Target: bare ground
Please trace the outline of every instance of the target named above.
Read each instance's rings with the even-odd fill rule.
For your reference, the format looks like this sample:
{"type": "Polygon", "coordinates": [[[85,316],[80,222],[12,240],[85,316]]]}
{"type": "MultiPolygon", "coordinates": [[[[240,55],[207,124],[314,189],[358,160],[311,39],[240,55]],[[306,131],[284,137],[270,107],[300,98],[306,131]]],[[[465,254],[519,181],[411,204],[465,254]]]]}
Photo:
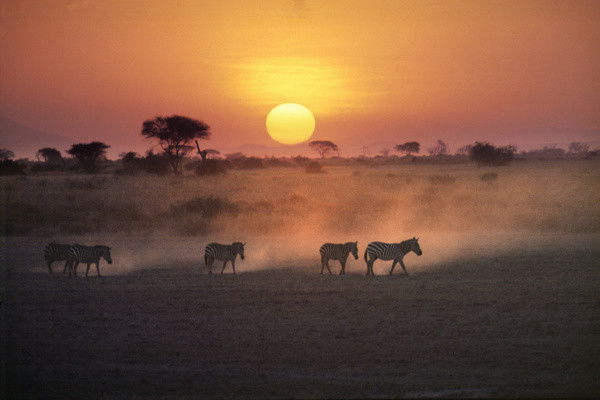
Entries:
{"type": "Polygon", "coordinates": [[[317,267],[255,270],[237,275],[206,275],[192,261],[152,266],[118,275],[71,279],[61,274],[50,275],[30,261],[22,261],[35,240],[12,239],[3,245],[2,336],[3,383],[6,398],[145,398],[241,398],[478,397],[513,397],[600,396],[600,276],[597,246],[570,247],[472,257],[444,263],[404,276],[365,278],[362,264],[353,261],[352,274],[344,276],[319,276],[317,267]]]}

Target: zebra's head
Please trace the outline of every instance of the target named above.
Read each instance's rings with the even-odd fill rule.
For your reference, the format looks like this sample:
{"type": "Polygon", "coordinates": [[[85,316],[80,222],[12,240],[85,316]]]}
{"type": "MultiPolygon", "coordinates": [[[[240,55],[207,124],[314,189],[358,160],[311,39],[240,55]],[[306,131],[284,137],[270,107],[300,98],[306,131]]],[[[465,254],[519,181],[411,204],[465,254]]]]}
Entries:
{"type": "Polygon", "coordinates": [[[418,238],[414,237],[413,238],[410,242],[411,242],[411,250],[416,254],[419,256],[423,255],[422,254],[422,251],[420,247],[418,242],[418,238]]]}
{"type": "Polygon", "coordinates": [[[236,253],[239,254],[242,260],[244,259],[244,247],[246,243],[236,242],[235,241],[232,245],[236,253]]]}
{"type": "Polygon", "coordinates": [[[101,249],[101,257],[105,259],[109,264],[112,264],[112,259],[110,251],[110,247],[106,246],[95,246],[100,249],[101,249]]]}
{"type": "Polygon", "coordinates": [[[358,257],[358,248],[357,246],[358,242],[349,242],[345,244],[357,261],[358,257]]]}

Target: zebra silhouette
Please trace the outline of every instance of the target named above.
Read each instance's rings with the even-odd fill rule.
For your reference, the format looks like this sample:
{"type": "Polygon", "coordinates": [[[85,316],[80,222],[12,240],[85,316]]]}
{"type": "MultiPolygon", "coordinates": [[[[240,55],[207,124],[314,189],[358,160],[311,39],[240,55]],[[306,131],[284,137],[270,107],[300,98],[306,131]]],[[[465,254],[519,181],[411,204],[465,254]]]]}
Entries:
{"type": "Polygon", "coordinates": [[[62,244],[51,242],[45,246],[43,253],[48,266],[49,272],[51,275],[53,272],[51,264],[57,261],[65,261],[65,265],[62,273],[65,273],[67,269],[69,263],[67,259],[68,252],[71,246],[70,244],[62,244]]]}
{"type": "Polygon", "coordinates": [[[392,275],[395,267],[399,262],[407,276],[408,274],[402,258],[407,254],[412,251],[420,257],[422,253],[417,237],[397,243],[372,242],[368,244],[364,254],[364,258],[367,265],[367,271],[366,275],[374,275],[373,268],[374,261],[377,259],[386,260],[393,260],[393,262],[389,274],[392,275]]]}
{"type": "Polygon", "coordinates": [[[204,257],[205,265],[208,269],[208,273],[212,275],[212,266],[215,260],[223,261],[223,266],[221,272],[222,275],[228,262],[231,262],[233,273],[236,274],[235,263],[236,256],[239,254],[242,260],[244,259],[244,247],[246,243],[235,242],[230,245],[225,245],[213,242],[207,245],[205,249],[205,253],[204,257]]]}
{"type": "Polygon", "coordinates": [[[327,262],[331,259],[338,260],[341,265],[340,275],[345,274],[345,267],[347,259],[350,253],[352,253],[355,259],[358,259],[358,253],[357,242],[349,242],[342,244],[326,243],[321,246],[319,250],[321,258],[321,274],[323,274],[325,266],[331,276],[332,272],[327,262]]]}
{"type": "Polygon", "coordinates": [[[91,264],[95,264],[96,266],[98,276],[100,276],[99,267],[100,258],[104,258],[109,264],[113,263],[110,251],[110,247],[98,245],[91,247],[77,244],[70,247],[68,253],[67,260],[71,263],[69,273],[70,276],[72,271],[74,276],[77,276],[77,268],[80,263],[87,263],[86,276],[88,276],[91,264]]]}

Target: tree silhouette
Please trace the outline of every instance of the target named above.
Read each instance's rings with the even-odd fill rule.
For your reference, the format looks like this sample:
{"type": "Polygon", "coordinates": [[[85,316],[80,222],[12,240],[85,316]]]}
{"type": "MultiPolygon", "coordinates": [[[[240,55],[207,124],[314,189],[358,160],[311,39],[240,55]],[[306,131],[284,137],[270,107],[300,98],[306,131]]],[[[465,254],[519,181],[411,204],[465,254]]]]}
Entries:
{"type": "Polygon", "coordinates": [[[569,145],[568,149],[570,153],[579,154],[585,154],[589,152],[589,150],[590,146],[588,144],[579,142],[571,142],[569,145]]]}
{"type": "Polygon", "coordinates": [[[321,158],[325,158],[329,153],[334,151],[338,151],[338,146],[334,143],[330,141],[318,141],[317,140],[309,142],[309,147],[320,155],[321,158]]]}
{"type": "Polygon", "coordinates": [[[45,147],[40,149],[36,152],[36,158],[40,161],[43,159],[44,162],[48,164],[59,164],[63,162],[63,159],[60,151],[54,148],[45,147]]]}
{"type": "Polygon", "coordinates": [[[204,139],[208,138],[210,134],[208,125],[201,121],[178,115],[160,116],[144,121],[142,127],[141,134],[149,139],[158,139],[160,145],[174,173],[181,174],[181,162],[183,158],[194,147],[190,144],[196,139],[204,139]]]}
{"type": "Polygon", "coordinates": [[[92,142],[86,143],[73,144],[67,153],[75,157],[83,169],[87,172],[93,172],[97,170],[97,161],[105,156],[107,150],[110,146],[100,142],[92,142]]]}
{"type": "Polygon", "coordinates": [[[4,148],[0,148],[0,161],[7,161],[13,158],[14,158],[14,152],[13,152],[10,150],[4,148]]]}
{"type": "Polygon", "coordinates": [[[433,147],[428,148],[427,150],[430,155],[435,157],[436,156],[446,155],[448,150],[447,148],[447,144],[443,141],[438,139],[436,143],[433,147]]]}
{"type": "Polygon", "coordinates": [[[497,147],[485,142],[477,142],[471,146],[469,153],[472,160],[481,165],[506,165],[512,160],[516,149],[514,146],[497,147]]]}
{"type": "Polygon", "coordinates": [[[420,149],[420,145],[417,141],[413,141],[411,142],[406,142],[403,144],[399,144],[394,147],[396,151],[403,153],[404,153],[408,156],[409,156],[413,153],[419,153],[420,149]]]}

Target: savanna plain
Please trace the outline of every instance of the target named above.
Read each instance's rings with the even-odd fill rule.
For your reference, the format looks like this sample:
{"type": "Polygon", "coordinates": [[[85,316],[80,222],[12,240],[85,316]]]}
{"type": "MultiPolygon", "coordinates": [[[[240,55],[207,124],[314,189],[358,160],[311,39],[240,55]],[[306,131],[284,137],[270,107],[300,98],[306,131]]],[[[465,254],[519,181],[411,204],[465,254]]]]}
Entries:
{"type": "Polygon", "coordinates": [[[600,397],[600,162],[593,160],[515,161],[510,166],[494,168],[466,164],[325,166],[325,173],[309,174],[297,167],[229,171],[225,176],[166,176],[56,173],[1,178],[2,212],[2,306],[2,382],[5,398],[44,399],[58,398],[163,399],[204,398],[600,397]],[[54,264],[50,275],[41,251],[52,240],[62,243],[101,244],[110,246],[114,263],[100,265],[100,278],[92,268],[89,278],[64,276],[62,263],[54,264]],[[417,236],[424,255],[408,254],[404,260],[410,276],[397,269],[389,276],[390,261],[376,261],[374,277],[365,277],[364,249],[370,241],[398,242],[417,236]],[[203,261],[203,247],[210,242],[246,242],[245,260],[236,260],[237,274],[207,274],[203,261]],[[319,247],[323,242],[359,241],[359,260],[351,258],[342,277],[336,261],[330,262],[334,275],[320,275],[319,247]]]}

